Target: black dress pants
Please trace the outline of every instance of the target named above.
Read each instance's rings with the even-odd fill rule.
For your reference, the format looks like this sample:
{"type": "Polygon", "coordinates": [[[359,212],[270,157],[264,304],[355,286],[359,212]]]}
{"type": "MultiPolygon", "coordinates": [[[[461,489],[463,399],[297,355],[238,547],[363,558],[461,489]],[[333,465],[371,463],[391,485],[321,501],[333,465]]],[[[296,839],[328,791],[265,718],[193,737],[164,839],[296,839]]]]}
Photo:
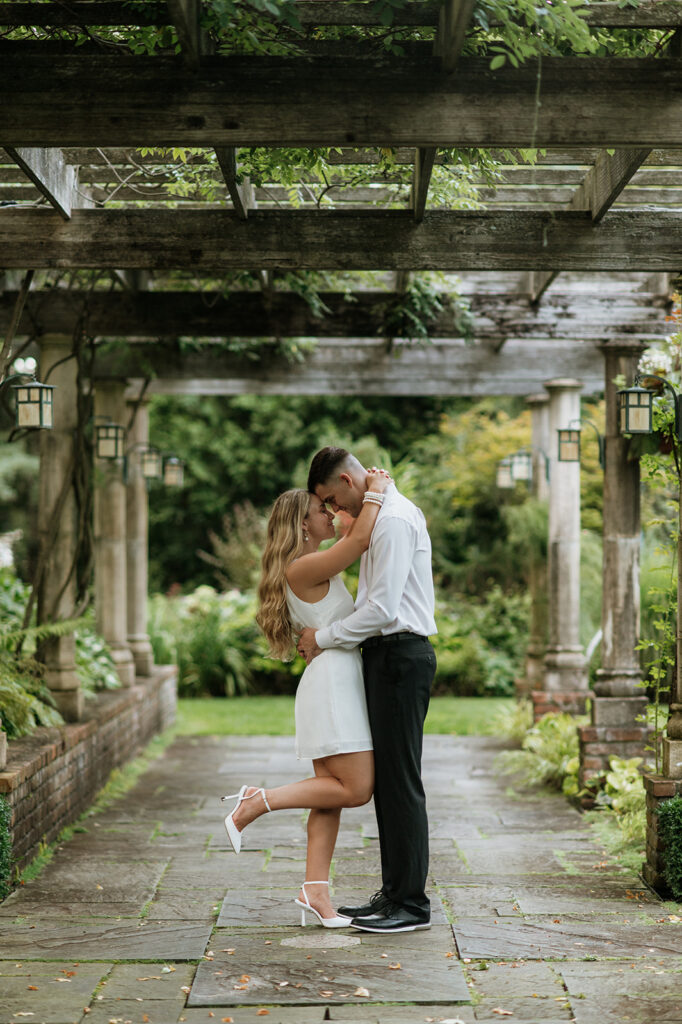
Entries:
{"type": "Polygon", "coordinates": [[[421,917],[430,917],[430,903],[425,893],[429,856],[426,805],[421,773],[423,730],[436,664],[435,654],[429,641],[423,637],[403,634],[398,640],[372,638],[362,648],[365,685],[375,761],[375,784],[374,799],[381,848],[382,890],[392,902],[421,917]]]}

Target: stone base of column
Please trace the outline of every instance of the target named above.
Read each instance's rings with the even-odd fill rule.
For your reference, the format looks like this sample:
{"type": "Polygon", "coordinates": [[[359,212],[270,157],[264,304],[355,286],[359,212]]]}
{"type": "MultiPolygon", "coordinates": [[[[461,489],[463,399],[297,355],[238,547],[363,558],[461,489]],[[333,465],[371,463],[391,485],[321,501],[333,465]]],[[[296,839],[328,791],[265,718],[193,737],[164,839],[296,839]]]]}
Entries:
{"type": "Polygon", "coordinates": [[[585,691],[587,694],[588,686],[588,671],[582,648],[562,648],[560,649],[547,649],[544,660],[544,682],[543,689],[549,693],[585,691]]]}
{"type": "Polygon", "coordinates": [[[677,795],[682,795],[682,779],[676,780],[653,774],[645,774],[643,778],[646,794],[647,815],[646,836],[646,860],[643,865],[642,873],[645,881],[664,898],[669,897],[664,877],[664,846],[659,833],[659,820],[657,811],[661,803],[677,795]]]}
{"type": "Polygon", "coordinates": [[[110,643],[111,652],[117,673],[123,687],[133,686],[135,682],[135,663],[131,652],[127,644],[120,646],[110,643]]]}
{"type": "Polygon", "coordinates": [[[678,739],[671,739],[666,737],[662,741],[662,748],[663,774],[665,778],[675,780],[682,780],[682,740],[678,739]]]}
{"type": "Polygon", "coordinates": [[[642,674],[640,669],[598,669],[595,676],[594,691],[597,696],[608,698],[630,698],[634,696],[639,696],[638,689],[641,693],[642,674]]]}
{"type": "Polygon", "coordinates": [[[580,786],[584,787],[596,776],[609,769],[611,757],[629,758],[646,756],[646,747],[651,739],[652,731],[645,723],[637,720],[646,712],[647,700],[646,696],[612,697],[595,696],[592,700],[591,725],[579,729],[580,755],[580,786]]]}
{"type": "Polygon", "coordinates": [[[525,665],[525,675],[526,689],[525,694],[528,695],[531,691],[543,689],[544,683],[545,672],[544,661],[546,650],[545,644],[533,642],[532,638],[526,650],[525,665]]]}
{"type": "Polygon", "coordinates": [[[6,734],[2,731],[0,731],[0,769],[2,769],[6,766],[7,756],[7,738],[6,734]]]}
{"type": "Polygon", "coordinates": [[[137,676],[149,676],[153,673],[154,663],[153,650],[148,636],[144,635],[142,636],[129,636],[128,641],[129,648],[133,658],[137,676]]]}
{"type": "Polygon", "coordinates": [[[66,722],[77,722],[82,720],[84,712],[84,696],[80,688],[75,689],[60,689],[51,691],[56,707],[66,722]]]}
{"type": "Polygon", "coordinates": [[[590,692],[585,690],[577,690],[570,692],[549,692],[542,690],[535,690],[530,695],[533,707],[533,721],[536,722],[547,713],[565,713],[573,715],[584,715],[586,711],[586,702],[592,696],[590,692]]]}

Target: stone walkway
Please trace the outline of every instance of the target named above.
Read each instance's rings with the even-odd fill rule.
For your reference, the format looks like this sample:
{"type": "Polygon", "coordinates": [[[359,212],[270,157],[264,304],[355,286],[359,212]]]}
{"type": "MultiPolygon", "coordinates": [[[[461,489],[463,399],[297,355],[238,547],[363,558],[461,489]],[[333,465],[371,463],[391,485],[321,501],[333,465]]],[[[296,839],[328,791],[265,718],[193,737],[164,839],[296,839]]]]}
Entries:
{"type": "MultiPolygon", "coordinates": [[[[662,904],[644,889],[640,879],[609,864],[580,815],[560,796],[532,791],[513,793],[491,767],[500,743],[490,738],[427,737],[424,766],[431,825],[431,890],[434,912],[432,930],[389,937],[298,926],[298,909],[291,903],[303,878],[305,837],[301,812],[280,812],[262,818],[247,831],[241,856],[228,852],[218,797],[245,782],[272,785],[301,776],[290,738],[177,739],[133,789],[64,845],[40,876],[0,904],[0,1023],[172,1024],[176,1021],[293,1024],[331,1021],[387,1024],[511,1019],[529,1024],[575,1020],[579,1024],[682,1022],[682,927],[674,906],[662,904]]],[[[345,812],[335,866],[335,898],[339,903],[363,899],[379,887],[376,830],[371,806],[345,812]]]]}

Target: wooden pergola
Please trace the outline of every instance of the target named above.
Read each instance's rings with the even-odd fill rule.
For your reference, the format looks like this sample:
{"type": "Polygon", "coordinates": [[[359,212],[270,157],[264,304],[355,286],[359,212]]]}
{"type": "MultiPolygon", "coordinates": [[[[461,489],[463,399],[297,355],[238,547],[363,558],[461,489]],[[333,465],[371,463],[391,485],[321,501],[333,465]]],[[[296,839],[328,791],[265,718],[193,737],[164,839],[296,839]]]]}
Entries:
{"type": "MultiPolygon", "coordinates": [[[[534,443],[578,412],[580,391],[605,391],[607,399],[604,616],[608,619],[592,733],[584,738],[584,776],[589,778],[589,744],[612,743],[614,753],[641,747],[645,733],[632,734],[641,702],[634,645],[637,634],[638,471],[618,433],[612,382],[617,373],[631,375],[645,343],[665,334],[672,282],[682,270],[682,0],[643,0],[635,8],[612,1],[586,3],[584,15],[591,28],[661,31],[655,57],[552,56],[491,71],[490,57],[467,57],[467,37],[475,17],[475,0],[417,0],[396,13],[398,24],[425,30],[401,55],[377,54],[369,39],[317,39],[315,29],[337,25],[364,29],[381,24],[376,4],[297,0],[303,30],[293,56],[216,55],[201,25],[201,1],[50,0],[44,4],[6,0],[0,4],[0,148],[0,270],[7,272],[0,302],[0,328],[41,344],[41,372],[53,366],[64,395],[75,395],[76,375],[65,360],[76,333],[125,342],[92,362],[97,414],[120,419],[145,377],[147,393],[534,394],[550,379],[550,419],[537,428],[534,443]],[[431,318],[429,346],[387,337],[386,311],[405,294],[412,273],[443,271],[443,295],[455,290],[470,313],[465,331],[456,306],[431,318]],[[240,152],[249,147],[305,149],[331,147],[332,174],[322,183],[302,169],[294,185],[265,180],[254,187],[240,171],[240,152]],[[499,163],[495,181],[478,171],[470,183],[476,197],[448,209],[434,185],[441,165],[453,167],[452,149],[490,150],[499,163]],[[97,39],[97,28],[173,25],[180,51],[140,55],[97,39]],[[317,312],[287,285],[285,275],[299,270],[344,274],[339,290],[324,290],[317,312]],[[184,164],[217,180],[211,196],[193,194],[176,184],[184,164]],[[256,363],[224,350],[229,337],[266,339],[256,363]],[[316,339],[293,368],[273,339],[316,339]],[[230,286],[231,274],[248,269],[258,286],[230,286]],[[36,271],[34,289],[24,296],[18,270],[36,271]],[[86,286],[77,271],[101,272],[96,285],[86,286]],[[177,340],[190,337],[205,343],[190,353],[177,340]],[[90,40],[75,47],[69,30],[85,31],[90,40]],[[606,719],[623,733],[612,742],[604,732],[606,719]],[[353,276],[357,271],[376,271],[374,286],[353,276]],[[362,166],[357,184],[342,171],[362,166]],[[12,28],[35,30],[13,39],[12,28]]],[[[108,579],[96,585],[102,624],[127,682],[148,665],[143,609],[146,578],[128,562],[128,614],[110,595],[125,589],[125,547],[133,535],[139,551],[146,520],[129,496],[126,535],[126,485],[111,478],[96,501],[95,515],[108,579]]],[[[575,612],[574,528],[561,510],[575,504],[576,478],[564,477],[549,538],[559,553],[550,564],[555,601],[554,661],[539,686],[567,705],[587,687],[571,633],[575,612]]],[[[66,409],[60,438],[44,442],[55,472],[67,478],[73,422],[66,409]]],[[[68,694],[68,668],[57,657],[52,666],[54,691],[68,694]]],[[[54,481],[42,489],[42,515],[49,515],[59,488],[54,481]]],[[[54,580],[71,565],[68,528],[62,528],[66,552],[54,580]]],[[[69,586],[50,586],[67,612],[69,586]]],[[[64,711],[78,717],[78,700],[64,700],[64,711]]],[[[134,441],[145,441],[145,424],[138,418],[134,441]]]]}

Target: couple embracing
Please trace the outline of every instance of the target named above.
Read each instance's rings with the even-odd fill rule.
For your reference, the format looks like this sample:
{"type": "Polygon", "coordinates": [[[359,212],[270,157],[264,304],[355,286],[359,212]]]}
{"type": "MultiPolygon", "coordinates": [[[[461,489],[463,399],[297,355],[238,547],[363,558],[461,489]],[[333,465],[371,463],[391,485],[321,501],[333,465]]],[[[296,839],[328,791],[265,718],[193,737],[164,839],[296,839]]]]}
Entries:
{"type": "Polygon", "coordinates": [[[385,470],[366,470],[350,452],[329,446],[316,454],[309,469],[308,490],[287,491],[278,498],[270,516],[260,584],[258,621],[276,657],[290,658],[296,643],[307,664],[296,694],[296,753],[313,761],[315,777],[270,789],[243,786],[239,793],[222,799],[238,799],[225,824],[232,848],[239,853],[243,829],[263,813],[286,808],[309,808],[306,877],[297,900],[303,923],[310,912],[326,927],[351,927],[378,933],[412,931],[430,927],[430,904],[425,892],[428,863],[428,827],[421,769],[423,729],[436,662],[428,637],[436,632],[430,542],[423,513],[400,493],[385,470]],[[329,892],[329,871],[343,808],[365,804],[373,794],[381,848],[382,888],[363,906],[332,908],[329,892]],[[334,537],[333,514],[344,511],[354,520],[346,535],[325,551],[318,551],[321,542],[334,537]],[[360,580],[355,605],[338,574],[361,556],[360,580]]]}

